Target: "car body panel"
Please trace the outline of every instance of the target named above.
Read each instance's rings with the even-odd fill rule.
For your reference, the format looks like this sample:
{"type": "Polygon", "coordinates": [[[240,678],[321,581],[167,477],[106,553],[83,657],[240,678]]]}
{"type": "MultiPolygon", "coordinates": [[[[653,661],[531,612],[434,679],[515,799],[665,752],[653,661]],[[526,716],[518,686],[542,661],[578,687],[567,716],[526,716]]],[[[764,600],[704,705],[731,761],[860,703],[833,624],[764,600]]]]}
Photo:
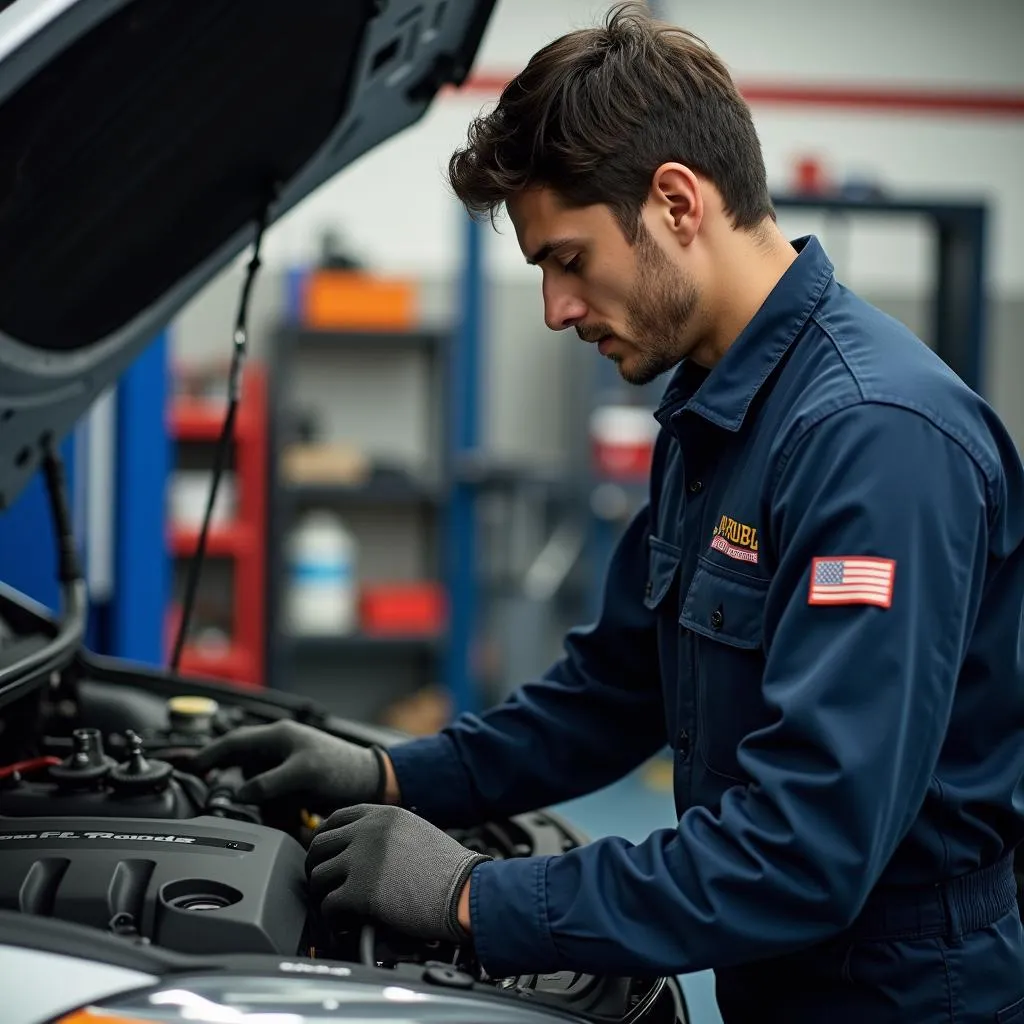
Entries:
{"type": "Polygon", "coordinates": [[[441,87],[462,82],[468,71],[495,0],[316,0],[296,6],[281,0],[214,0],[185,6],[170,0],[16,0],[0,10],[0,343],[0,509],[12,502],[38,465],[43,441],[64,437],[103,391],[114,383],[179,309],[253,241],[261,218],[271,225],[346,165],[420,119],[441,87]]]}
{"type": "Polygon", "coordinates": [[[94,1002],[158,984],[159,979],[155,976],[125,968],[47,951],[0,944],[0,990],[3,994],[2,1018],[6,1024],[35,1024],[94,1002]]]}

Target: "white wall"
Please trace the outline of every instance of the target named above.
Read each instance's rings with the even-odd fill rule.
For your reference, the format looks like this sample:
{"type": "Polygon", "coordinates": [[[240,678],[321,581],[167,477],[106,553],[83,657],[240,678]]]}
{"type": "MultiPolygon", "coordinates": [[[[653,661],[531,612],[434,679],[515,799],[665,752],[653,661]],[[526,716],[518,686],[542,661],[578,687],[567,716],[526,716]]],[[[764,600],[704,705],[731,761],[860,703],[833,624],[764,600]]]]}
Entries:
{"type": "MultiPolygon", "coordinates": [[[[842,0],[721,0],[716,4],[660,0],[669,17],[701,34],[726,59],[740,84],[795,84],[1006,92],[1024,96],[1024,0],[861,0],[855,5],[842,0]]],[[[1019,401],[1024,365],[1019,324],[1024,295],[1024,118],[887,113],[758,104],[753,108],[773,186],[784,188],[793,156],[810,151],[822,155],[839,174],[867,170],[897,191],[956,197],[983,196],[991,202],[990,283],[993,300],[986,390],[1024,451],[1024,404],[1019,401]]],[[[328,224],[347,235],[357,253],[379,270],[411,273],[421,280],[427,318],[448,322],[454,314],[465,217],[444,183],[444,168],[452,150],[464,141],[468,120],[495,98],[475,93],[448,95],[440,99],[424,121],[355,164],[272,229],[265,248],[268,266],[253,297],[253,347],[259,352],[280,316],[283,293],[279,272],[316,258],[320,230],[328,224]]],[[[567,372],[556,365],[568,341],[553,336],[543,325],[537,271],[525,266],[508,223],[497,237],[488,233],[487,258],[491,280],[485,434],[493,450],[514,457],[561,453],[560,418],[567,372]]],[[[843,280],[898,315],[910,314],[930,282],[930,244],[924,226],[880,219],[837,222],[785,213],[780,219],[791,237],[810,231],[820,234],[843,280]]],[[[596,22],[606,8],[603,0],[499,0],[476,67],[477,72],[514,72],[541,46],[559,33],[596,22]]],[[[195,300],[174,324],[175,349],[183,359],[204,359],[227,350],[244,258],[195,300]]]]}
{"type": "MultiPolygon", "coordinates": [[[[665,0],[659,5],[669,18],[699,33],[726,61],[741,84],[824,84],[1024,93],[1024,0],[861,0],[856,5],[836,0],[778,0],[771,4],[748,0],[702,4],[665,0]]],[[[894,190],[950,197],[982,197],[993,205],[990,276],[999,293],[1024,291],[1024,117],[901,113],[753,104],[772,185],[784,189],[794,157],[809,152],[821,156],[837,174],[868,173],[894,190]]],[[[475,93],[443,97],[423,122],[362,160],[273,229],[267,258],[282,265],[314,257],[319,227],[327,222],[343,230],[361,254],[380,269],[444,275],[458,270],[459,211],[442,178],[447,158],[464,137],[467,121],[493,98],[475,93]]],[[[589,0],[500,0],[476,67],[479,72],[514,71],[554,35],[595,22],[607,5],[589,0]]],[[[844,243],[839,270],[855,287],[919,291],[929,278],[928,248],[921,230],[880,222],[857,227],[844,243]]],[[[500,276],[532,279],[507,225],[488,251],[493,270],[500,276]]],[[[793,232],[819,229],[820,221],[782,220],[793,232]]]]}

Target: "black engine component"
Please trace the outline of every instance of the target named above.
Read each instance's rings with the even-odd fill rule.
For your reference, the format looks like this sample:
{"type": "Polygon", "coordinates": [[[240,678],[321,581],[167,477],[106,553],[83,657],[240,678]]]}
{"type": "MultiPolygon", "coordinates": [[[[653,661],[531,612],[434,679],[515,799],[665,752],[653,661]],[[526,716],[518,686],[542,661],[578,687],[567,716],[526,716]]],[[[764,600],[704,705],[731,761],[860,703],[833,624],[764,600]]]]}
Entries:
{"type": "Polygon", "coordinates": [[[50,777],[57,785],[65,790],[75,790],[92,788],[106,778],[117,763],[104,753],[102,738],[98,730],[91,728],[76,729],[73,735],[73,752],[61,764],[53,766],[50,771],[50,777]]]}
{"type": "Polygon", "coordinates": [[[126,733],[127,748],[124,761],[119,762],[106,754],[99,729],[79,728],[72,735],[72,752],[58,764],[50,764],[46,770],[28,774],[17,772],[6,775],[0,781],[0,817],[26,817],[59,815],[175,819],[193,818],[204,811],[206,789],[198,779],[174,771],[169,763],[145,756],[140,736],[130,731],[126,733]]]}
{"type": "Polygon", "coordinates": [[[122,764],[116,765],[111,769],[109,777],[113,790],[121,794],[141,794],[154,791],[158,792],[167,787],[173,772],[172,766],[164,761],[147,759],[144,753],[142,739],[136,733],[129,731],[126,738],[129,744],[128,759],[122,764]]]}
{"type": "Polygon", "coordinates": [[[53,917],[120,933],[135,934],[166,949],[196,953],[272,953],[292,956],[302,951],[306,927],[305,852],[296,840],[277,830],[204,816],[184,822],[49,817],[19,821],[17,829],[0,820],[0,848],[4,870],[0,874],[0,908],[53,917]]]}

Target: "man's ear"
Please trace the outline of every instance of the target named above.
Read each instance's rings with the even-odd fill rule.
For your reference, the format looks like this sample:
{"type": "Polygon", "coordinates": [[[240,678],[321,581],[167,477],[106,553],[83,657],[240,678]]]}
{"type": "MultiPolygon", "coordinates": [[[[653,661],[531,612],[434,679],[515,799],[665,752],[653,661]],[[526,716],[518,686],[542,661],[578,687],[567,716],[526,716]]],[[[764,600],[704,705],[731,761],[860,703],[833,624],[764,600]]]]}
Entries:
{"type": "Polygon", "coordinates": [[[672,162],[663,164],[653,174],[649,200],[653,214],[677,239],[681,245],[689,245],[697,235],[704,215],[704,203],[700,179],[692,170],[683,164],[672,162]]]}

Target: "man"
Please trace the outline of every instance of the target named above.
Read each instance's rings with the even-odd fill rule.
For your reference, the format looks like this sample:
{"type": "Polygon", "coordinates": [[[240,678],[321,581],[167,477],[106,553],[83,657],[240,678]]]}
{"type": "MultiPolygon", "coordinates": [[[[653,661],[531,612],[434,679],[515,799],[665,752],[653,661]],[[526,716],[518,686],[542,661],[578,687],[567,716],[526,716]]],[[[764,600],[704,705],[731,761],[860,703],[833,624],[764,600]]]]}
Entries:
{"type": "Polygon", "coordinates": [[[776,225],[752,117],[721,62],[698,40],[627,5],[614,10],[603,27],[568,34],[538,53],[450,161],[453,189],[472,211],[507,209],[526,259],[540,268],[547,326],[573,330],[637,385],[676,368],[661,407],[648,506],[629,524],[612,560],[599,621],[567,637],[563,659],[500,706],[388,751],[365,751],[292,725],[236,734],[212,747],[199,766],[243,762],[251,798],[304,797],[337,807],[309,848],[310,888],[328,917],[365,914],[415,934],[471,942],[489,975],[560,969],[658,974],[713,968],[726,1022],[1024,1021],[1024,942],[1010,859],[1022,835],[1024,751],[1024,472],[1010,438],[991,410],[905,328],[845,290],[815,238],[787,242],[776,225]],[[634,845],[613,837],[562,855],[492,863],[459,846],[440,829],[520,812],[596,790],[635,768],[667,742],[673,749],[677,823],[634,845]]]}

